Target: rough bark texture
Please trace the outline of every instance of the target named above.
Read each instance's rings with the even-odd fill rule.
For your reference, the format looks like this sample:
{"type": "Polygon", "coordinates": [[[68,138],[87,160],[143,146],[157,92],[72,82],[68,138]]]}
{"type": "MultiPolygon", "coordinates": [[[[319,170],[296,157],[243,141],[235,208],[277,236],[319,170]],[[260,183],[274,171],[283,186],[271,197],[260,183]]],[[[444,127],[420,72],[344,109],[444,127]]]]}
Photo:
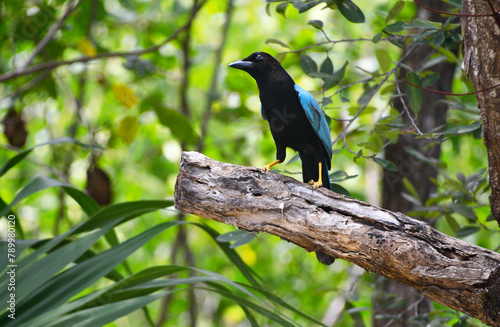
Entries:
{"type": "MultiPolygon", "coordinates": [[[[418,138],[413,134],[400,134],[397,142],[389,146],[384,157],[398,165],[398,172],[384,171],[382,202],[382,206],[388,210],[406,213],[414,210],[415,205],[403,197],[404,192],[408,193],[401,179],[406,178],[416,187],[421,202],[425,203],[436,190],[436,184],[432,182],[430,178],[436,178],[438,173],[437,167],[418,160],[411,155],[406,149],[411,148],[430,158],[439,159],[442,145],[434,140],[423,138],[418,138]]],[[[383,285],[379,291],[383,294],[389,293],[405,299],[407,307],[400,309],[389,309],[382,301],[373,300],[373,321],[374,327],[381,327],[387,324],[387,319],[376,319],[377,316],[399,316],[398,320],[392,322],[391,327],[404,327],[409,325],[408,319],[417,314],[424,315],[432,310],[432,302],[427,300],[422,301],[421,293],[387,279],[379,282],[383,285]],[[417,308],[411,310],[406,309],[418,302],[417,308]]],[[[445,95],[430,92],[426,92],[423,100],[422,107],[414,121],[420,130],[425,133],[445,124],[448,105],[439,100],[446,99],[445,95]]],[[[455,70],[457,64],[444,61],[433,66],[427,70],[440,74],[440,79],[431,87],[439,91],[450,92],[455,70]]],[[[421,45],[403,62],[415,71],[429,60],[430,55],[438,51],[427,45],[421,45]]],[[[443,22],[449,18],[417,6],[417,19],[443,22]]],[[[428,0],[419,0],[423,5],[437,10],[444,11],[450,10],[450,6],[442,1],[428,0]]],[[[394,102],[394,106],[402,115],[403,120],[410,130],[413,127],[409,117],[410,112],[406,113],[401,101],[398,97],[394,102]]],[[[400,78],[404,80],[407,70],[403,68],[400,71],[400,78]]],[[[406,93],[405,82],[401,81],[402,92],[406,93]]],[[[408,104],[408,97],[404,96],[404,100],[408,104]]],[[[457,48],[453,51],[457,54],[457,48]]]]}
{"type": "Polygon", "coordinates": [[[232,165],[215,161],[197,152],[184,152],[175,190],[175,206],[180,212],[193,214],[232,225],[240,229],[255,232],[261,231],[276,235],[309,251],[320,250],[331,255],[354,263],[366,269],[419,290],[427,297],[439,303],[477,318],[493,326],[500,326],[500,254],[451,237],[439,232],[426,223],[412,219],[403,214],[386,210],[333,192],[323,188],[314,190],[308,185],[273,172],[264,173],[257,168],[232,165]]]}
{"type": "MultiPolygon", "coordinates": [[[[463,43],[464,68],[465,72],[471,79],[477,92],[491,87],[500,84],[500,18],[497,12],[497,19],[490,17],[462,17],[463,43]]],[[[491,187],[490,203],[492,213],[500,225],[500,102],[500,88],[497,87],[488,91],[476,94],[481,112],[483,124],[484,142],[487,148],[489,167],[489,176],[491,187]]],[[[462,13],[470,15],[483,15],[492,14],[493,10],[490,5],[494,6],[496,12],[500,9],[500,2],[493,0],[463,0],[462,5],[462,13]]]]}

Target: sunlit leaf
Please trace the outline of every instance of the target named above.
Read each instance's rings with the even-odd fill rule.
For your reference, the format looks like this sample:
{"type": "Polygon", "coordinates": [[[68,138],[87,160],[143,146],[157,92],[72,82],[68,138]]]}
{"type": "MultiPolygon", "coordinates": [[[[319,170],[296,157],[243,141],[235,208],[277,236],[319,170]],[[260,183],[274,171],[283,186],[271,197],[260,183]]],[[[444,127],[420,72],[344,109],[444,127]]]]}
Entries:
{"type": "Polygon", "coordinates": [[[416,114],[420,111],[423,101],[423,90],[418,87],[422,87],[422,84],[420,78],[416,73],[412,72],[408,72],[406,76],[409,101],[409,105],[412,110],[416,114]]]}
{"type": "Polygon", "coordinates": [[[159,105],[154,108],[161,124],[169,128],[174,136],[179,140],[186,142],[190,144],[195,144],[198,140],[198,136],[195,131],[190,121],[183,115],[175,110],[167,108],[163,106],[159,105]]]}
{"type": "Polygon", "coordinates": [[[138,124],[138,118],[135,116],[124,116],[119,122],[116,131],[118,135],[125,143],[130,144],[135,138],[139,127],[138,124]]]}
{"type": "Polygon", "coordinates": [[[405,4],[405,2],[400,0],[401,1],[396,2],[396,3],[391,9],[388,14],[386,18],[386,23],[390,21],[396,17],[403,9],[405,4]]]}
{"type": "Polygon", "coordinates": [[[373,161],[380,165],[385,169],[389,171],[396,172],[398,171],[398,168],[396,164],[391,161],[384,159],[376,157],[372,159],[375,160],[373,161]]]}
{"type": "Polygon", "coordinates": [[[379,64],[382,72],[384,72],[388,71],[391,66],[392,62],[392,60],[388,53],[383,49],[377,49],[375,52],[376,57],[379,64]]]}

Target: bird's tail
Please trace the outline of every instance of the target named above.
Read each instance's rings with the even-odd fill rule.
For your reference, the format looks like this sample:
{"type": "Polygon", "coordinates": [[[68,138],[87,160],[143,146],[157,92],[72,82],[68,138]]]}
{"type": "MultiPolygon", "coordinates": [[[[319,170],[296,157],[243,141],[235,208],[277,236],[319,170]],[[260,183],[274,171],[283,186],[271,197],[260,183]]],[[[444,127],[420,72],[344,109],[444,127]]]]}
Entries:
{"type": "MultiPolygon", "coordinates": [[[[303,183],[307,183],[312,180],[317,182],[319,175],[319,170],[318,172],[319,167],[318,163],[314,157],[305,155],[299,154],[301,158],[302,164],[302,169],[303,183]]],[[[328,169],[328,163],[326,158],[324,158],[322,164],[322,178],[323,186],[331,190],[331,186],[328,169]]]]}

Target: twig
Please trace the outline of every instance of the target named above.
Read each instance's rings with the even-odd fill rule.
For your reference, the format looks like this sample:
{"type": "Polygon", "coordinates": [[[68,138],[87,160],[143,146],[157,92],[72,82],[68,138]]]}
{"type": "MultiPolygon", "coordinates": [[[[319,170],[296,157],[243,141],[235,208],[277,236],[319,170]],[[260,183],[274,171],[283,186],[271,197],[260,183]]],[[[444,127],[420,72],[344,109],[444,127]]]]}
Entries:
{"type": "Polygon", "coordinates": [[[473,14],[462,14],[454,13],[443,11],[437,10],[424,5],[420,1],[416,0],[414,0],[419,6],[429,11],[437,13],[451,16],[466,17],[489,17],[493,15],[491,14],[477,14],[479,15],[473,14]]]}
{"type": "Polygon", "coordinates": [[[365,108],[366,108],[373,97],[380,89],[394,72],[396,72],[400,65],[418,46],[414,46],[416,47],[411,48],[407,53],[403,55],[399,61],[397,62],[392,70],[386,73],[384,78],[377,86],[374,90],[370,98],[366,102],[355,114],[348,122],[342,131],[335,139],[331,144],[335,144],[340,138],[344,137],[347,130],[352,124],[359,116],[365,108]]]}
{"type": "Polygon", "coordinates": [[[166,44],[177,38],[180,33],[181,33],[189,27],[197,14],[207,0],[203,0],[195,7],[186,23],[171,34],[170,36],[160,43],[145,49],[139,49],[128,51],[121,51],[101,53],[91,57],[86,56],[74,59],[68,60],[52,61],[20,69],[0,75],[0,83],[17,77],[48,69],[52,70],[58,67],[80,62],[87,62],[105,58],[120,57],[125,57],[134,55],[138,56],[156,51],[166,44]]]}
{"type": "Polygon", "coordinates": [[[201,133],[199,142],[197,148],[199,152],[203,152],[204,144],[204,139],[207,132],[208,122],[212,113],[211,107],[213,103],[217,96],[217,83],[219,76],[220,69],[222,57],[222,53],[226,42],[229,29],[231,22],[232,13],[233,7],[233,0],[228,0],[227,4],[226,13],[226,19],[222,28],[222,32],[221,33],[222,37],[218,48],[217,49],[215,54],[213,74],[210,87],[208,93],[206,105],[204,112],[202,116],[201,129],[201,133]]]}
{"type": "Polygon", "coordinates": [[[41,41],[37,44],[35,48],[27,60],[23,65],[22,68],[28,67],[33,60],[45,47],[52,39],[57,31],[60,29],[64,22],[70,15],[84,0],[80,0],[73,6],[74,0],[70,0],[67,8],[65,12],[61,18],[53,25],[41,41]]]}
{"type": "Polygon", "coordinates": [[[408,81],[406,81],[406,83],[415,87],[429,92],[446,95],[457,96],[462,96],[473,95],[484,92],[489,91],[498,87],[500,87],[500,83],[487,88],[476,91],[465,93],[453,93],[441,91],[434,90],[420,86],[414,84],[408,81]]]}

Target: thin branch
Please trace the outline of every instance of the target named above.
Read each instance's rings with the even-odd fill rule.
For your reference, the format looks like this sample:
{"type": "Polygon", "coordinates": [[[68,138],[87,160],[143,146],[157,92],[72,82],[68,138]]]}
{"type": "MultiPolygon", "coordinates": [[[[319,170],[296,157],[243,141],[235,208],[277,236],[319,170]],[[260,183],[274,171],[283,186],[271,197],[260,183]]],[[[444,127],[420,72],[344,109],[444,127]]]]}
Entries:
{"type": "Polygon", "coordinates": [[[429,92],[446,95],[457,96],[461,96],[474,95],[480,93],[489,91],[496,88],[500,87],[500,83],[487,88],[476,91],[465,93],[453,93],[441,91],[434,90],[420,86],[414,84],[408,81],[406,81],[406,83],[415,87],[429,92]]]}
{"type": "Polygon", "coordinates": [[[80,0],[73,6],[74,0],[70,0],[67,8],[65,12],[61,18],[53,25],[41,41],[37,44],[35,48],[27,60],[23,65],[22,68],[28,67],[33,60],[45,47],[52,39],[56,33],[61,27],[65,21],[70,15],[84,0],[80,0]]]}
{"type": "Polygon", "coordinates": [[[48,69],[52,70],[61,66],[72,65],[70,64],[81,62],[87,62],[105,58],[124,57],[136,55],[137,56],[157,51],[159,49],[166,44],[177,38],[181,33],[189,27],[199,11],[206,2],[208,0],[203,0],[195,7],[186,23],[171,34],[170,36],[160,43],[145,49],[139,49],[128,51],[121,51],[101,53],[91,57],[86,56],[69,60],[52,61],[20,69],[0,75],[0,82],[4,82],[21,76],[48,69]]]}
{"type": "Polygon", "coordinates": [[[414,0],[419,6],[429,11],[445,15],[463,17],[490,17],[493,15],[491,14],[481,14],[477,15],[473,14],[462,14],[454,13],[443,11],[437,10],[424,5],[420,1],[416,0],[414,0]]]}
{"type": "Polygon", "coordinates": [[[204,112],[202,116],[200,140],[199,139],[198,150],[199,152],[203,152],[204,144],[204,139],[206,135],[208,126],[208,122],[212,113],[211,107],[212,107],[214,101],[217,97],[217,83],[219,76],[223,50],[226,42],[229,29],[231,23],[231,19],[233,10],[233,0],[228,0],[226,11],[226,19],[222,28],[221,36],[221,40],[215,54],[213,74],[210,87],[208,93],[207,101],[206,106],[204,112]]]}
{"type": "Polygon", "coordinates": [[[386,73],[384,78],[377,86],[372,92],[373,92],[370,98],[355,114],[348,122],[340,134],[333,140],[332,144],[334,144],[340,139],[344,137],[347,130],[363,111],[366,108],[373,97],[380,89],[394,72],[396,72],[400,65],[418,46],[411,48],[408,52],[401,57],[401,59],[397,62],[392,70],[386,73]]]}

